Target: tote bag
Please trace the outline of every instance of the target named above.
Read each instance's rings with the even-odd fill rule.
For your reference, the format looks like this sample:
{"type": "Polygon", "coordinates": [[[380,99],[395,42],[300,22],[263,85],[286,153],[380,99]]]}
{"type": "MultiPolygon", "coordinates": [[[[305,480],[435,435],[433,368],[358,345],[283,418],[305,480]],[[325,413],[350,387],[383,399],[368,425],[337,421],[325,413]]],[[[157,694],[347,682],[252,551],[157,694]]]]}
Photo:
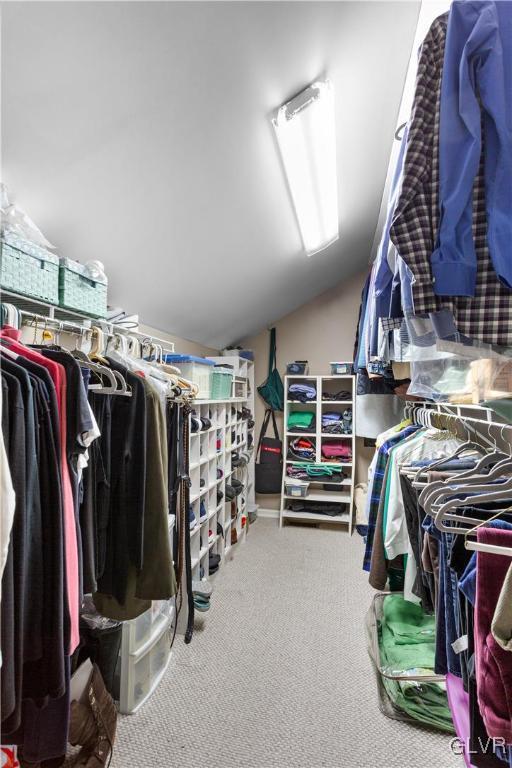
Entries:
{"type": "Polygon", "coordinates": [[[274,412],[272,409],[266,409],[264,418],[260,434],[256,456],[255,475],[255,489],[257,493],[266,494],[276,494],[281,492],[281,486],[283,466],[282,442],[279,438],[278,430],[274,412]],[[270,420],[272,416],[274,431],[274,438],[266,437],[266,433],[270,420]]]}
{"type": "Polygon", "coordinates": [[[276,366],[276,331],[273,327],[270,332],[270,346],[268,375],[266,380],[262,385],[258,386],[258,392],[270,409],[274,411],[282,411],[284,407],[284,389],[282,380],[276,366]]]}

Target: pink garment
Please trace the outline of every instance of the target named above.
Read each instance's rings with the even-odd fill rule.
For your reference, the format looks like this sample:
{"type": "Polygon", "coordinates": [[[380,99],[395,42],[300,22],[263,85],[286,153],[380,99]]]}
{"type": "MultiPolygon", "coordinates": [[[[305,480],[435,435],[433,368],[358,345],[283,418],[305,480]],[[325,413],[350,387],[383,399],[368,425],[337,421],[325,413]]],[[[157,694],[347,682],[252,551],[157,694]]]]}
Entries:
{"type": "Polygon", "coordinates": [[[0,338],[6,339],[10,348],[17,353],[47,369],[55,385],[59,415],[61,454],[61,470],[64,518],[65,564],[67,595],[67,599],[70,621],[70,640],[69,655],[73,654],[79,643],[79,591],[78,550],[73,496],[67,460],[66,439],[66,388],[67,384],[65,370],[62,366],[46,358],[37,352],[19,343],[21,332],[6,325],[0,332],[0,338]]]}
{"type": "Polygon", "coordinates": [[[463,756],[467,768],[474,768],[467,754],[467,747],[469,743],[471,733],[471,729],[469,709],[469,696],[464,689],[462,680],[449,672],[446,677],[446,684],[449,707],[451,712],[456,733],[463,749],[463,756]]]}
{"type": "MultiPolygon", "coordinates": [[[[492,738],[503,738],[507,744],[512,744],[512,653],[503,649],[495,640],[491,631],[491,624],[503,583],[510,564],[510,558],[501,555],[477,552],[477,582],[475,612],[475,655],[478,703],[487,733],[492,738]]],[[[477,530],[477,541],[491,544],[512,547],[512,530],[488,527],[483,527],[477,530]]]]}
{"type": "Polygon", "coordinates": [[[338,458],[350,460],[352,455],[351,445],[343,442],[327,442],[322,445],[321,453],[326,458],[338,458]]]}

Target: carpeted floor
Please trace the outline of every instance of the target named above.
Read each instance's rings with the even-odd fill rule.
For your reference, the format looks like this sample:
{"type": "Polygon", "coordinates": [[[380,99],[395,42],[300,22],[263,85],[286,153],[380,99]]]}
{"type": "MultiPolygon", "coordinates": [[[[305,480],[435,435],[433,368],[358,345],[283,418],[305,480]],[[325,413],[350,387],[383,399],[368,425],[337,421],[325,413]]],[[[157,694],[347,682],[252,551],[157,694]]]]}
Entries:
{"type": "Polygon", "coordinates": [[[351,538],[343,531],[291,526],[279,530],[275,521],[260,519],[251,527],[248,539],[217,575],[210,613],[198,620],[192,644],[186,646],[178,635],[170,667],[157,692],[138,714],[120,718],[113,768],[318,768],[461,768],[463,760],[450,752],[450,737],[429,732],[385,718],[378,709],[375,682],[366,650],[363,621],[372,593],[361,570],[362,542],[356,534],[351,538]]]}

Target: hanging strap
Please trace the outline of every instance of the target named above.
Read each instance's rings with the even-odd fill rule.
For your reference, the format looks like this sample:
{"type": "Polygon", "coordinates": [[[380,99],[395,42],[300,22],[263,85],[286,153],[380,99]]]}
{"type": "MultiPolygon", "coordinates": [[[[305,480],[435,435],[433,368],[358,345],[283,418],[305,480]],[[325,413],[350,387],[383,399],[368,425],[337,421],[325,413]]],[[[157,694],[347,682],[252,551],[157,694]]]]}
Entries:
{"type": "Polygon", "coordinates": [[[276,330],[274,326],[270,331],[270,343],[269,360],[269,364],[268,375],[270,375],[276,366],[276,330]]]}
{"type": "Polygon", "coordinates": [[[270,408],[266,409],[259,438],[256,455],[256,463],[259,458],[262,441],[266,434],[269,424],[271,415],[272,417],[274,432],[274,436],[276,440],[280,439],[274,410],[270,408]]]}

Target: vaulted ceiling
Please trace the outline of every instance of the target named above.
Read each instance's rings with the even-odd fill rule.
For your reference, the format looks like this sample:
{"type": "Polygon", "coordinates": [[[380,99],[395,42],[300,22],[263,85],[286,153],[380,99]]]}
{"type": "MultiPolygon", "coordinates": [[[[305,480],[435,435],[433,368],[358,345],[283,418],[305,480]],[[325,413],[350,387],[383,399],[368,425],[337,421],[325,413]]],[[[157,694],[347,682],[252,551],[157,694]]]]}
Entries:
{"type": "Polygon", "coordinates": [[[420,2],[9,2],[2,5],[2,179],[60,253],[79,261],[103,260],[110,280],[109,301],[139,315],[147,324],[217,348],[255,332],[367,265],[376,225],[395,124],[420,2]],[[269,119],[274,109],[323,73],[329,76],[335,86],[340,240],[312,258],[305,257],[269,119]]]}

